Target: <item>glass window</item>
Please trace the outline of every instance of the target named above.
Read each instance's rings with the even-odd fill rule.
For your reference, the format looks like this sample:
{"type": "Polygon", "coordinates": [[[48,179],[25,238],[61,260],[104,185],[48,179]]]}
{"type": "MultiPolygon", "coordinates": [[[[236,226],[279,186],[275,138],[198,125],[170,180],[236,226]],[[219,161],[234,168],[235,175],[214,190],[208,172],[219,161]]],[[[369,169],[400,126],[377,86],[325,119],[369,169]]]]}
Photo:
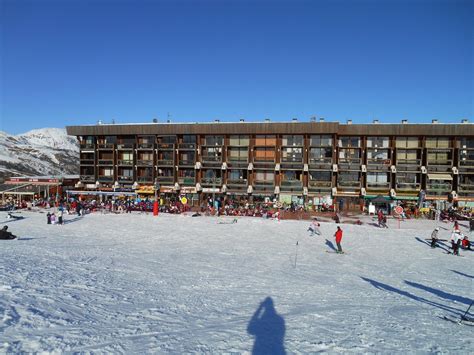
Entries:
{"type": "Polygon", "coordinates": [[[284,135],[282,138],[282,145],[285,146],[303,146],[303,136],[299,135],[284,135]]]}
{"type": "Polygon", "coordinates": [[[339,147],[343,147],[356,148],[360,147],[360,137],[340,137],[339,142],[339,147]]]}
{"type": "Polygon", "coordinates": [[[255,148],[254,151],[254,160],[257,162],[274,162],[275,160],[275,152],[274,148],[255,148]]]}
{"type": "Polygon", "coordinates": [[[197,140],[195,135],[183,135],[183,140],[182,138],[183,143],[196,143],[197,140]]]}
{"type": "Polygon", "coordinates": [[[319,181],[331,181],[332,177],[332,173],[329,171],[310,171],[309,174],[309,178],[310,180],[319,181]]]}
{"type": "Polygon", "coordinates": [[[273,182],[274,180],[274,172],[270,171],[256,171],[255,176],[255,180],[258,181],[262,181],[273,182]]]}
{"type": "Polygon", "coordinates": [[[463,148],[465,149],[474,148],[474,138],[472,138],[464,137],[460,139],[460,146],[461,150],[463,148]]]}
{"type": "Polygon", "coordinates": [[[243,135],[231,135],[229,139],[229,145],[236,146],[248,146],[249,144],[249,136],[243,135]]]}
{"type": "Polygon", "coordinates": [[[388,181],[388,177],[387,173],[380,173],[368,172],[367,175],[367,183],[387,183],[388,181]]]}
{"type": "Polygon", "coordinates": [[[228,148],[227,152],[228,154],[228,160],[233,161],[247,161],[248,159],[248,149],[246,148],[228,148]]]}
{"type": "Polygon", "coordinates": [[[332,158],[332,148],[311,148],[310,151],[310,160],[318,160],[322,159],[323,160],[332,158]]]}
{"type": "Polygon", "coordinates": [[[205,145],[210,146],[216,145],[220,146],[223,145],[223,137],[221,136],[206,136],[205,139],[205,145]]]}
{"type": "Polygon", "coordinates": [[[231,169],[233,170],[229,170],[228,180],[247,180],[247,170],[239,169],[231,169]]]}
{"type": "Polygon", "coordinates": [[[367,158],[373,160],[384,160],[388,159],[388,150],[375,150],[371,149],[367,151],[367,158]]]}
{"type": "Polygon", "coordinates": [[[303,161],[303,157],[302,148],[297,148],[285,147],[287,148],[282,148],[282,161],[287,162],[301,162],[303,161]]]}
{"type": "Polygon", "coordinates": [[[312,135],[310,139],[310,145],[313,146],[331,146],[333,145],[332,140],[332,136],[328,135],[312,135]]]}
{"type": "Polygon", "coordinates": [[[380,148],[385,148],[389,147],[389,138],[387,137],[368,137],[367,140],[367,147],[380,148]]]}
{"type": "Polygon", "coordinates": [[[272,135],[257,135],[255,141],[255,145],[260,146],[276,146],[276,136],[272,135]]]}

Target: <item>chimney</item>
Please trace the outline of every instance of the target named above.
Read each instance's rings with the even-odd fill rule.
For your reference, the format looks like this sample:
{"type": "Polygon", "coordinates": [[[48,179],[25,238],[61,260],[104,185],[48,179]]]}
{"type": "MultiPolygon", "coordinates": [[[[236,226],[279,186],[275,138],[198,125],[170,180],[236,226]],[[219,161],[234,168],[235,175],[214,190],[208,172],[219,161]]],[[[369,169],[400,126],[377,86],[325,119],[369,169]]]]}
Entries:
{"type": "Polygon", "coordinates": [[[316,116],[312,116],[311,118],[310,116],[310,122],[316,122],[317,119],[316,116]]]}
{"type": "Polygon", "coordinates": [[[292,122],[297,122],[298,120],[298,118],[292,118],[292,122]]]}
{"type": "Polygon", "coordinates": [[[167,119],[167,123],[171,123],[171,120],[169,119],[167,119]]]}
{"type": "Polygon", "coordinates": [[[240,120],[241,123],[245,122],[245,120],[246,119],[242,118],[240,120]]]}
{"type": "Polygon", "coordinates": [[[438,122],[439,124],[438,119],[432,119],[432,124],[438,124],[438,122]]]}
{"type": "Polygon", "coordinates": [[[158,123],[158,119],[157,118],[153,118],[153,123],[158,123]]]}
{"type": "Polygon", "coordinates": [[[97,123],[97,125],[102,125],[103,124],[102,120],[98,120],[97,123]]]}
{"type": "Polygon", "coordinates": [[[269,118],[265,118],[265,123],[269,123],[270,121],[270,119],[269,118]]]}
{"type": "Polygon", "coordinates": [[[469,120],[467,119],[462,119],[461,122],[463,124],[468,124],[469,122],[469,120]]]}
{"type": "Polygon", "coordinates": [[[408,122],[408,120],[404,119],[400,122],[403,124],[407,124],[408,122]]]}
{"type": "Polygon", "coordinates": [[[319,121],[321,122],[325,122],[325,118],[321,117],[320,117],[319,121]]]}
{"type": "Polygon", "coordinates": [[[352,124],[352,120],[347,120],[347,124],[349,125],[352,124]]]}
{"type": "Polygon", "coordinates": [[[214,121],[215,123],[219,123],[221,121],[219,119],[215,119],[214,121]]]}
{"type": "Polygon", "coordinates": [[[379,120],[378,119],[374,119],[373,122],[373,124],[379,124],[379,120]]]}

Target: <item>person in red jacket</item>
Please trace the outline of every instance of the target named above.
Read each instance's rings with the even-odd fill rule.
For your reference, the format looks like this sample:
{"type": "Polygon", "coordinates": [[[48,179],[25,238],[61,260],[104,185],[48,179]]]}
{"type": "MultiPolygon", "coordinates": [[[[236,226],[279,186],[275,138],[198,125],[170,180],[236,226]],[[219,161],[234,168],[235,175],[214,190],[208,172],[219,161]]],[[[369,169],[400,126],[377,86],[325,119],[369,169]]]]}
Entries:
{"type": "Polygon", "coordinates": [[[334,236],[336,240],[337,250],[338,248],[337,253],[343,253],[342,249],[341,244],[343,233],[342,229],[341,229],[338,225],[337,230],[334,236]]]}

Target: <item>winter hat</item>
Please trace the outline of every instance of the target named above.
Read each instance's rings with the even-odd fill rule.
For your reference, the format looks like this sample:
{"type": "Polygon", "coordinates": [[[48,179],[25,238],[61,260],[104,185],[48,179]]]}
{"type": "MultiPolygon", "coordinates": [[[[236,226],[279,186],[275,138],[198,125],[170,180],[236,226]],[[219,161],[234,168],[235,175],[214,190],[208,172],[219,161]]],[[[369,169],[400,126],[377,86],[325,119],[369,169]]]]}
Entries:
{"type": "Polygon", "coordinates": [[[435,230],[438,231],[439,231],[439,227],[436,227],[435,230]]]}

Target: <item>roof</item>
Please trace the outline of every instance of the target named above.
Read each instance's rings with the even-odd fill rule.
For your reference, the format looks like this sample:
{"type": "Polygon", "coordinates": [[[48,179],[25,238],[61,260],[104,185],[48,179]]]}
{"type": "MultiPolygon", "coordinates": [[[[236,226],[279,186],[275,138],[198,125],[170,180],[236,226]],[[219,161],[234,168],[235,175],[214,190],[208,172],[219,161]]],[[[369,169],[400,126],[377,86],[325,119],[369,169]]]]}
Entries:
{"type": "Polygon", "coordinates": [[[225,123],[218,122],[208,123],[197,123],[164,123],[87,125],[66,127],[67,133],[74,136],[93,135],[164,135],[187,134],[334,134],[351,136],[352,135],[369,135],[388,136],[392,135],[409,136],[474,136],[474,124],[340,124],[336,122],[269,122],[259,123],[247,122],[225,123]]]}

